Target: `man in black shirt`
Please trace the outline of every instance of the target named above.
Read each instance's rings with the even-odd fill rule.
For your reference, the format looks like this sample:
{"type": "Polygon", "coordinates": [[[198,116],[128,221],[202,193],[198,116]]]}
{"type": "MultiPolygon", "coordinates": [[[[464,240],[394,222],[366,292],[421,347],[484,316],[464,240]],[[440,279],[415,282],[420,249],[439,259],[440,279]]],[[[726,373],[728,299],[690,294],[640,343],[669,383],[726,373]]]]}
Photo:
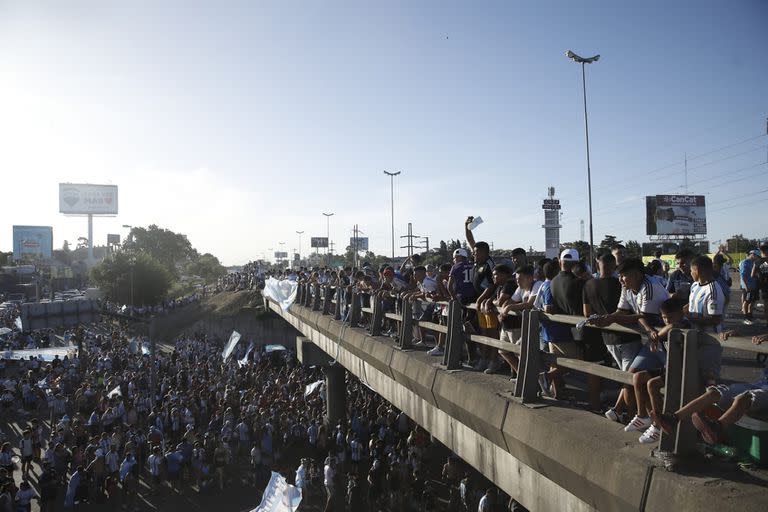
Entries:
{"type": "MultiPolygon", "coordinates": [[[[550,286],[552,300],[550,305],[545,301],[544,312],[548,314],[583,315],[583,289],[585,281],[576,277],[571,270],[579,260],[578,252],[574,249],[566,249],[561,252],[560,260],[561,272],[552,279],[550,286]]],[[[583,351],[575,342],[570,329],[558,329],[558,339],[549,341],[550,352],[568,358],[583,359],[583,351]]],[[[561,367],[554,366],[547,372],[542,372],[539,377],[539,383],[544,393],[549,393],[551,388],[554,392],[554,397],[558,398],[563,386],[562,375],[565,371],[561,367]]]]}
{"type": "MultiPolygon", "coordinates": [[[[495,264],[490,255],[490,246],[484,241],[476,242],[469,226],[474,221],[474,217],[468,217],[465,223],[465,236],[468,244],[473,251],[474,263],[473,283],[478,297],[476,303],[478,307],[477,315],[481,334],[494,338],[498,336],[498,325],[486,323],[486,316],[480,312],[479,306],[485,301],[493,298],[496,287],[494,283],[492,272],[495,264]]],[[[479,359],[474,366],[475,370],[482,371],[488,368],[496,351],[492,348],[484,346],[479,348],[479,359]]],[[[471,354],[475,344],[468,341],[467,345],[471,354]]]]}
{"type": "MultiPolygon", "coordinates": [[[[585,285],[583,293],[583,315],[589,317],[594,314],[601,315],[614,313],[617,308],[622,289],[619,279],[615,277],[616,259],[610,252],[598,257],[599,278],[588,281],[585,285]]],[[[637,335],[618,333],[603,331],[601,335],[607,349],[620,369],[627,371],[642,346],[640,339],[637,335]]],[[[611,420],[618,421],[621,413],[634,408],[634,395],[632,389],[626,385],[621,391],[614,407],[608,410],[605,414],[611,420]]]]}

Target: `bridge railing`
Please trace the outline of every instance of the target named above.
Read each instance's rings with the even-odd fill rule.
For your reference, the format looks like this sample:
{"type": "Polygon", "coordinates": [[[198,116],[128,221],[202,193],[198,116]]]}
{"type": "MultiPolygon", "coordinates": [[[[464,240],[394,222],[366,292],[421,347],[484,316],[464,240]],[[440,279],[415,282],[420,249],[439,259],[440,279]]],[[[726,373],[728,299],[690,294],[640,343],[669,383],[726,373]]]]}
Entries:
{"type": "MultiPolygon", "coordinates": [[[[372,337],[381,336],[386,319],[397,323],[397,347],[401,350],[412,350],[415,327],[446,335],[442,365],[448,370],[461,370],[462,351],[466,341],[513,353],[519,357],[518,375],[512,395],[523,404],[540,401],[538,375],[550,365],[557,366],[606,379],[628,386],[633,385],[633,373],[595,363],[540,351],[540,329],[542,320],[574,327],[586,320],[581,316],[549,314],[533,309],[508,313],[521,318],[520,343],[516,344],[465,331],[463,319],[465,309],[476,309],[475,305],[465,306],[454,300],[447,302],[418,299],[423,303],[429,303],[448,309],[446,325],[414,319],[414,304],[407,300],[401,301],[401,313],[385,312],[385,302],[380,296],[345,287],[326,286],[315,283],[300,283],[296,303],[326,314],[333,314],[337,319],[346,318],[353,329],[365,323],[372,337]],[[371,306],[364,306],[364,300],[371,306]]],[[[693,329],[688,330],[674,329],[668,334],[663,413],[672,413],[698,396],[703,392],[697,354],[699,345],[721,343],[709,334],[693,329]]],[[[660,451],[681,455],[692,453],[695,449],[697,434],[690,422],[680,422],[672,435],[661,434],[660,451]]],[[[755,345],[746,337],[732,337],[724,344],[733,348],[768,355],[768,345],[755,345]]],[[[588,325],[583,328],[604,332],[643,334],[636,329],[616,324],[602,327],[588,325]]]]}

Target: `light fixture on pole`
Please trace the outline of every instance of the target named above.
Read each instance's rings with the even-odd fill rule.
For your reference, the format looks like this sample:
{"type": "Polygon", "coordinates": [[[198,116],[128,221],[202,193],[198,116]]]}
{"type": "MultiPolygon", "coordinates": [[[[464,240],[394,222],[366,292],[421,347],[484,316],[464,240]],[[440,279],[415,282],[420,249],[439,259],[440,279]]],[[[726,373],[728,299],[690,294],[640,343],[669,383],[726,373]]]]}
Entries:
{"type": "Polygon", "coordinates": [[[589,64],[597,62],[601,58],[599,54],[592,57],[586,58],[581,57],[570,50],[564,54],[571,60],[582,65],[582,78],[584,106],[585,124],[586,148],[587,166],[588,188],[589,216],[589,231],[590,241],[589,263],[590,267],[594,268],[594,245],[593,224],[592,201],[591,176],[589,141],[586,90],[585,73],[585,64],[589,64]]]}
{"type": "Polygon", "coordinates": [[[326,248],[327,260],[327,264],[331,263],[330,262],[330,254],[329,250],[330,246],[330,218],[335,214],[333,213],[327,213],[323,212],[323,214],[326,218],[327,222],[327,241],[328,245],[326,248]]]}
{"type": "Polygon", "coordinates": [[[394,223],[394,198],[393,187],[394,177],[401,174],[401,171],[394,172],[390,172],[383,170],[384,174],[390,176],[391,188],[391,229],[392,251],[392,260],[395,256],[395,246],[394,223]]]}
{"type": "Polygon", "coordinates": [[[299,260],[301,260],[301,256],[302,238],[302,233],[303,235],[304,231],[296,231],[299,237],[299,251],[298,249],[299,256],[299,260]]]}

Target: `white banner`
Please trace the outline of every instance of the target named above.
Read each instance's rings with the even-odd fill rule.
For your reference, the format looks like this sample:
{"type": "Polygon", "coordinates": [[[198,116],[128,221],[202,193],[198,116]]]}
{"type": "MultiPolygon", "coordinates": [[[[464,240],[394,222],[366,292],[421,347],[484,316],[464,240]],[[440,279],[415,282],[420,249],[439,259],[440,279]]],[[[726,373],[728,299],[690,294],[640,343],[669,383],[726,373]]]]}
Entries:
{"type": "Polygon", "coordinates": [[[227,361],[235,347],[239,341],[241,337],[240,333],[233,331],[222,353],[222,357],[224,361],[227,361]]]}
{"type": "Polygon", "coordinates": [[[319,380],[306,386],[304,396],[306,398],[316,391],[324,382],[324,380],[319,380]]]}
{"type": "Polygon", "coordinates": [[[248,361],[248,357],[249,355],[252,351],[254,347],[254,345],[253,341],[251,341],[244,355],[238,362],[241,367],[246,365],[248,361]]]}
{"type": "Polygon", "coordinates": [[[286,478],[276,472],[272,472],[270,481],[264,491],[262,500],[258,507],[250,512],[295,512],[301,502],[302,498],[301,490],[294,486],[287,483],[286,478]]]}
{"type": "Polygon", "coordinates": [[[110,391],[107,395],[108,398],[121,397],[122,397],[122,392],[121,394],[120,386],[116,386],[113,390],[110,391]]]}
{"type": "Polygon", "coordinates": [[[21,317],[17,317],[14,322],[15,326],[21,331],[23,331],[22,322],[21,317]]]}
{"type": "Polygon", "coordinates": [[[283,311],[287,311],[291,304],[295,301],[297,292],[297,282],[292,280],[279,280],[270,277],[265,283],[265,287],[262,293],[267,297],[279,303],[283,311]]]}

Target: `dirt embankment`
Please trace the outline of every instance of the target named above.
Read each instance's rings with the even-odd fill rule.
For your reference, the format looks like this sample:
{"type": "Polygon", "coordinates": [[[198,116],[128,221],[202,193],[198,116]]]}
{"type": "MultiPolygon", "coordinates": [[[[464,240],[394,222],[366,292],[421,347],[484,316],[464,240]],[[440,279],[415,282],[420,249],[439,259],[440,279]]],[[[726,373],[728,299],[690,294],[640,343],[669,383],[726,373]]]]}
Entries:
{"type": "Polygon", "coordinates": [[[242,335],[242,340],[253,341],[256,345],[269,344],[280,344],[290,347],[295,347],[295,339],[300,333],[278,316],[265,309],[261,293],[257,291],[222,292],[206,299],[197,305],[191,305],[165,316],[156,319],[154,336],[167,344],[182,333],[204,332],[214,339],[226,340],[234,329],[242,335]]]}

